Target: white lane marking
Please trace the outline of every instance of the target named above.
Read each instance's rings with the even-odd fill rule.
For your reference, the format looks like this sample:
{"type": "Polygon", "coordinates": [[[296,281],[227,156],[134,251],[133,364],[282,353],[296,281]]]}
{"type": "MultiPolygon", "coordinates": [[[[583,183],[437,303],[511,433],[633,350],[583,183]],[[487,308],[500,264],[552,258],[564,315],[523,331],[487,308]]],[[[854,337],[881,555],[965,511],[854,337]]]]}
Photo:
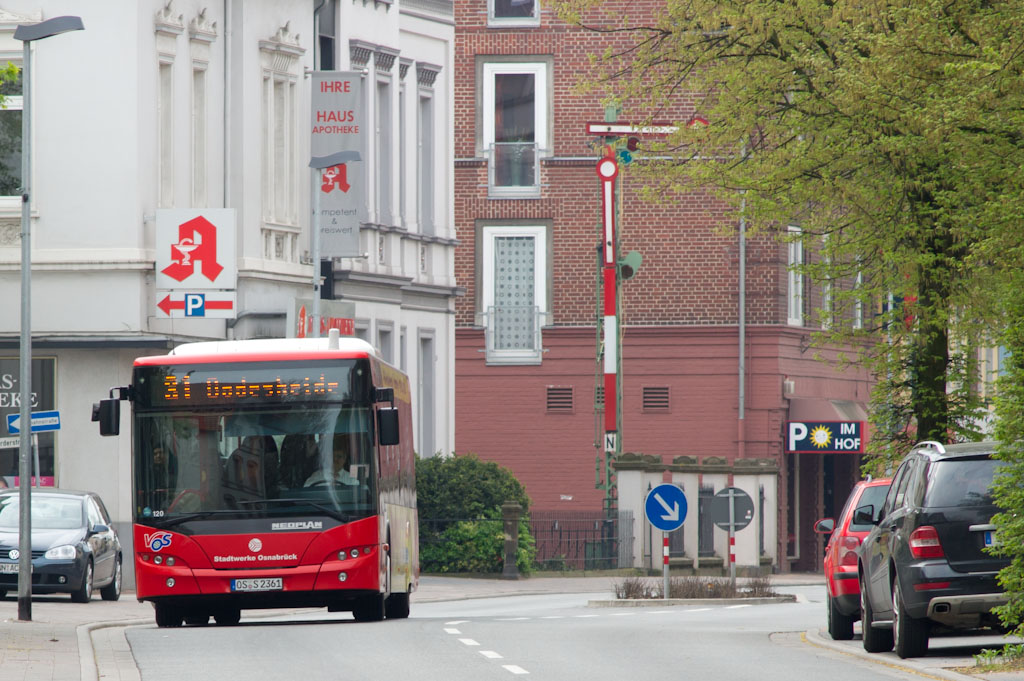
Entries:
{"type": "Polygon", "coordinates": [[[542,619],[549,620],[558,619],[562,619],[566,616],[544,616],[540,618],[542,619]]]}
{"type": "Polygon", "coordinates": [[[451,621],[444,623],[447,625],[458,625],[464,623],[469,622],[469,620],[454,620],[456,621],[451,621]]]}
{"type": "Polygon", "coordinates": [[[644,614],[669,614],[673,611],[667,610],[663,610],[665,611],[649,611],[644,614]]]}
{"type": "Polygon", "coordinates": [[[577,615],[573,617],[575,618],[595,618],[600,617],[600,615],[590,614],[586,615],[577,615]]]}
{"type": "Polygon", "coordinates": [[[472,639],[466,638],[460,638],[459,641],[468,646],[479,646],[480,644],[476,641],[472,639]]]}
{"type": "Polygon", "coordinates": [[[685,612],[700,612],[709,611],[713,609],[711,608],[698,608],[694,609],[691,609],[685,612]]]}
{"type": "Polygon", "coordinates": [[[461,634],[461,631],[459,629],[452,627],[447,627],[443,630],[449,634],[461,634]]]}
{"type": "Polygon", "coordinates": [[[502,659],[503,657],[502,655],[494,651],[484,650],[480,650],[480,654],[489,659],[502,659]]]}
{"type": "Polygon", "coordinates": [[[529,674],[528,671],[516,665],[502,665],[504,669],[514,674],[520,675],[525,674],[529,674]]]}
{"type": "Polygon", "coordinates": [[[497,618],[497,621],[523,621],[531,619],[530,617],[511,617],[507,618],[497,618]]]}
{"type": "Polygon", "coordinates": [[[738,605],[726,606],[725,609],[734,609],[752,607],[748,604],[741,604],[743,605],[738,605]]]}

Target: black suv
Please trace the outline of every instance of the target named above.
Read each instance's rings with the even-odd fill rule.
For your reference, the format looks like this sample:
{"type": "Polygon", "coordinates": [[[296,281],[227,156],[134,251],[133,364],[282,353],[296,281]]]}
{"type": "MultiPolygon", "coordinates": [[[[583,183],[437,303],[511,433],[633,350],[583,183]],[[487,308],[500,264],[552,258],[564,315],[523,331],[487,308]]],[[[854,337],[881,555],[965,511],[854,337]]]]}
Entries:
{"type": "Polygon", "coordinates": [[[994,474],[1002,462],[992,458],[996,442],[949,445],[929,441],[919,443],[901,462],[881,509],[863,505],[856,510],[854,518],[874,524],[859,550],[859,573],[864,649],[871,653],[893,650],[902,658],[924,656],[932,627],[938,625],[952,629],[999,628],[1000,623],[990,609],[1007,601],[995,575],[1009,560],[991,555],[985,550],[995,542],[992,517],[997,511],[990,490],[994,474]]]}

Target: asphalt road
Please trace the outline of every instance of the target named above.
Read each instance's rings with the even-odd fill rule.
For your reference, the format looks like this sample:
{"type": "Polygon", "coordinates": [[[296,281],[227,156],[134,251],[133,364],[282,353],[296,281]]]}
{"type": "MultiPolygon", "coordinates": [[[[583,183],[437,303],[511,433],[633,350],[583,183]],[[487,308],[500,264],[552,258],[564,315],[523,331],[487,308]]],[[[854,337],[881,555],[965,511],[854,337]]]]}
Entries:
{"type": "MultiPolygon", "coordinates": [[[[381,681],[413,678],[428,681],[476,681],[526,675],[536,679],[604,681],[710,678],[750,681],[826,678],[832,681],[870,681],[880,679],[963,678],[941,666],[950,660],[944,654],[908,663],[889,655],[861,655],[860,641],[838,643],[806,635],[824,626],[823,586],[787,588],[797,596],[797,602],[758,605],[730,604],[628,608],[593,608],[592,601],[610,598],[608,592],[530,595],[416,604],[409,620],[356,624],[347,613],[299,612],[258,620],[243,620],[242,626],[159,629],[150,625],[127,628],[126,634],[143,681],[179,681],[202,669],[203,677],[223,680],[381,681]]],[[[981,650],[982,642],[958,643],[959,662],[981,650]]]]}

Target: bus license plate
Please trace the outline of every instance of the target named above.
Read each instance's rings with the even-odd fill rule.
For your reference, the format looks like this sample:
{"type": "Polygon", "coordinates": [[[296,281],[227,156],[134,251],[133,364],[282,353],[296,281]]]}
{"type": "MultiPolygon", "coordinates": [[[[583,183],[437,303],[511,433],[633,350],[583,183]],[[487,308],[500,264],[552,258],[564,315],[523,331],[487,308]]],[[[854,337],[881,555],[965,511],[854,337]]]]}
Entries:
{"type": "Polygon", "coordinates": [[[231,591],[236,592],[246,592],[275,591],[283,589],[283,578],[252,578],[250,579],[233,579],[231,582],[231,591]]]}
{"type": "Polygon", "coordinates": [[[995,536],[995,531],[984,531],[984,545],[987,547],[995,546],[998,542],[995,536]]]}

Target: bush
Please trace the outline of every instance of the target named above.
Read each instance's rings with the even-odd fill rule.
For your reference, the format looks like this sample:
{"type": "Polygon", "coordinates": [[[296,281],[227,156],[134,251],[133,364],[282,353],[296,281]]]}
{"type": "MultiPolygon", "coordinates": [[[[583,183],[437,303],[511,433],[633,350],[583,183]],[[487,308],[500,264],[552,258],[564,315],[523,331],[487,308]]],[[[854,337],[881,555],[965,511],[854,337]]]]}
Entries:
{"type": "Polygon", "coordinates": [[[524,510],[519,525],[519,537],[516,564],[523,576],[532,572],[536,551],[527,516],[530,500],[521,484],[509,470],[492,462],[483,462],[473,454],[464,456],[438,457],[418,460],[416,469],[418,509],[420,524],[420,552],[421,568],[424,572],[445,573],[473,572],[482,573],[501,573],[504,563],[504,530],[501,507],[506,501],[517,501],[524,510]]]}

